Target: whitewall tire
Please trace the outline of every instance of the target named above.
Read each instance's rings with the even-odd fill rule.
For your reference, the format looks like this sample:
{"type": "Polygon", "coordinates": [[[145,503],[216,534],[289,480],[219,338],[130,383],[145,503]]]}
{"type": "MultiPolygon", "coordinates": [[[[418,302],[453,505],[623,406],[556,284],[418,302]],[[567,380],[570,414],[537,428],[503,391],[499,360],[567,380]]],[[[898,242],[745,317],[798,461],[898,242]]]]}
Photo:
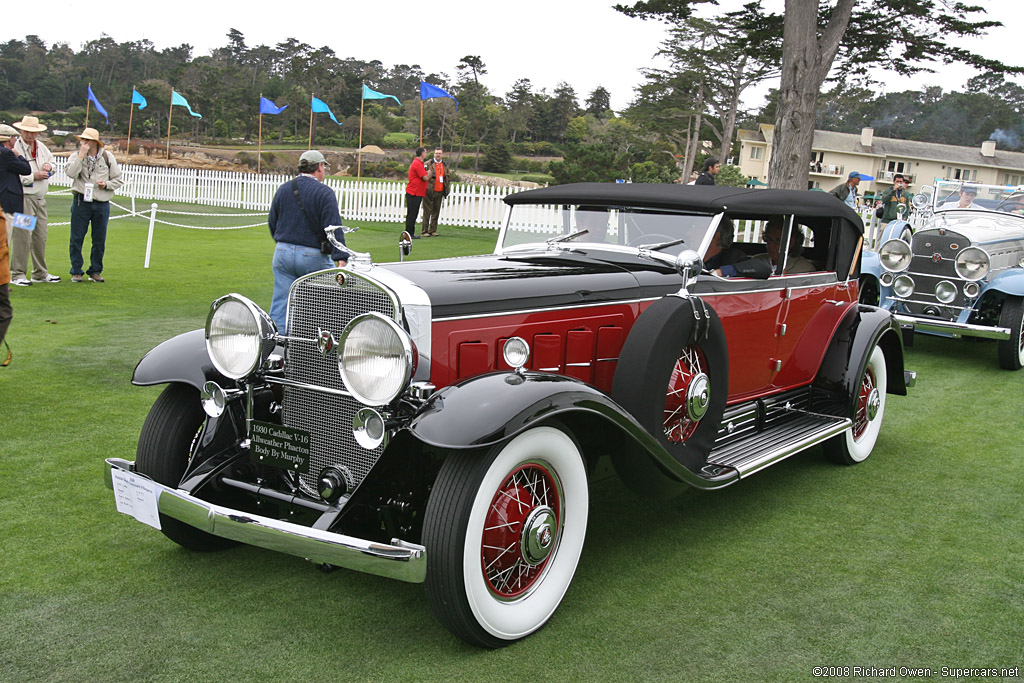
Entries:
{"type": "Polygon", "coordinates": [[[577,442],[560,427],[539,425],[482,455],[478,452],[456,452],[449,455],[438,476],[426,510],[423,536],[428,558],[426,589],[432,611],[447,628],[468,642],[485,647],[499,647],[525,637],[542,627],[556,611],[572,580],[584,544],[589,506],[586,469],[577,442]]]}

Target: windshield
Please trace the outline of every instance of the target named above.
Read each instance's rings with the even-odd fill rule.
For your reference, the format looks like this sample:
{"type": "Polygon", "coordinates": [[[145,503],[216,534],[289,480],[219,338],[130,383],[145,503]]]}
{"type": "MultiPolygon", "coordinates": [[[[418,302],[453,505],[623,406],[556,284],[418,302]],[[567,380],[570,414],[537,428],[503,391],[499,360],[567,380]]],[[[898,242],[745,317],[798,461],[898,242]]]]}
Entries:
{"type": "Polygon", "coordinates": [[[989,185],[956,181],[936,181],[935,192],[932,199],[935,211],[947,211],[956,209],[985,210],[1024,215],[1024,192],[1014,186],[989,185]]]}
{"type": "Polygon", "coordinates": [[[628,207],[610,207],[586,205],[514,205],[511,210],[498,244],[498,253],[526,245],[542,244],[548,239],[566,237],[565,243],[573,245],[620,247],[641,247],[682,240],[680,244],[664,249],[665,253],[675,254],[685,249],[699,250],[715,216],[628,207]],[[586,232],[575,237],[567,237],[582,230],[586,232]]]}

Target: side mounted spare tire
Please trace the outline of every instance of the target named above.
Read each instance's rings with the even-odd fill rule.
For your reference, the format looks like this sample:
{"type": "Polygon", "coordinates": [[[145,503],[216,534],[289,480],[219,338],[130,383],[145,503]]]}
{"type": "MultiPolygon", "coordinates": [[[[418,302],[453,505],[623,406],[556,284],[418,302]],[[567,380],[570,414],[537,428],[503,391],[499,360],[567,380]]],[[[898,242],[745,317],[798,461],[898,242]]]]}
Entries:
{"type": "Polygon", "coordinates": [[[723,326],[716,313],[699,298],[667,296],[648,307],[634,325],[623,347],[613,381],[612,397],[635,417],[680,463],[693,471],[699,470],[713,447],[725,408],[728,391],[728,352],[723,326]]]}

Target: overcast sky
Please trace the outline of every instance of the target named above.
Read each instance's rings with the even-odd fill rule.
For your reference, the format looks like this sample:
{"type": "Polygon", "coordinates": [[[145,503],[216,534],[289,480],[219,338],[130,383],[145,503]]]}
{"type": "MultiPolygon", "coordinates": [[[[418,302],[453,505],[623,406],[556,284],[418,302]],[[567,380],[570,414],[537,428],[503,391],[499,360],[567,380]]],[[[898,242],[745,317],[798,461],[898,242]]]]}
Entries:
{"type": "MultiPolygon", "coordinates": [[[[482,81],[497,95],[504,95],[518,78],[529,78],[536,89],[552,90],[563,79],[575,88],[581,104],[598,84],[610,91],[613,108],[622,109],[633,99],[632,87],[641,81],[639,69],[653,65],[653,57],[666,33],[661,23],[632,19],[612,9],[615,0],[514,0],[510,3],[468,0],[353,2],[269,2],[262,0],[245,3],[185,0],[168,3],[108,0],[103,3],[57,0],[45,4],[45,13],[33,22],[5,22],[5,28],[18,27],[39,34],[47,43],[66,42],[77,52],[85,42],[106,33],[119,43],[148,38],[159,50],[188,42],[197,57],[227,43],[226,32],[233,27],[243,32],[247,45],[274,45],[290,37],[317,47],[328,46],[341,58],[378,59],[387,66],[419,64],[426,73],[445,73],[454,78],[460,57],[479,54],[489,71],[482,81]]],[[[961,45],[989,57],[1018,65],[1024,61],[1020,44],[1021,0],[975,0],[1006,26],[992,31],[988,37],[961,45]]],[[[885,89],[898,90],[934,85],[958,89],[973,73],[971,69],[941,66],[941,73],[900,80],[885,89]]],[[[749,107],[760,106],[763,93],[746,100],[749,107]]],[[[722,6],[740,5],[742,0],[722,0],[722,6]]],[[[781,5],[783,0],[766,0],[766,5],[781,5]]],[[[5,30],[3,40],[17,37],[5,30]]]]}

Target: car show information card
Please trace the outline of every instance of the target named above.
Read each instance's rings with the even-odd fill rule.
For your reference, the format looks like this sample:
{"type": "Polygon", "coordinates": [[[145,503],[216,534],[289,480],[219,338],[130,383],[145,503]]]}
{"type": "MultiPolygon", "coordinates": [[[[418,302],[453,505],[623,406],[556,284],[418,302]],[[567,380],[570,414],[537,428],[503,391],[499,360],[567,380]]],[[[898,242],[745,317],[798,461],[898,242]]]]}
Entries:
{"type": "Polygon", "coordinates": [[[117,510],[134,518],[141,522],[157,529],[161,529],[157,503],[159,494],[155,483],[148,479],[123,470],[112,468],[111,475],[117,510]]]}
{"type": "Polygon", "coordinates": [[[253,459],[268,465],[301,473],[308,473],[311,441],[309,432],[299,429],[286,427],[278,424],[261,422],[253,420],[250,427],[251,455],[253,459]]]}

